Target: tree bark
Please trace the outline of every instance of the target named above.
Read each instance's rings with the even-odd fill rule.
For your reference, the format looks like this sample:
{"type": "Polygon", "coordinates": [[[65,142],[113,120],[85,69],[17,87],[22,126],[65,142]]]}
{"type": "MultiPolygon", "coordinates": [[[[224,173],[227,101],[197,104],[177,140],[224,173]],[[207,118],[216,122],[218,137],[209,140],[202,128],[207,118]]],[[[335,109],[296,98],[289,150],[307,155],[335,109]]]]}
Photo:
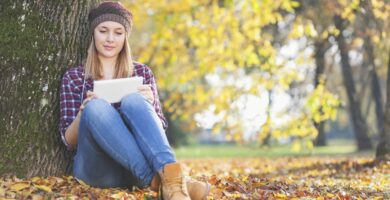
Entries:
{"type": "Polygon", "coordinates": [[[383,132],[384,125],[384,121],[383,117],[384,115],[382,97],[382,93],[380,87],[379,79],[376,71],[376,67],[374,61],[373,46],[370,38],[368,36],[365,40],[365,48],[364,48],[368,56],[368,62],[369,62],[371,66],[370,73],[371,77],[371,81],[372,97],[374,98],[375,104],[375,111],[377,122],[377,128],[379,133],[383,132]]]}
{"type": "Polygon", "coordinates": [[[371,139],[368,136],[368,130],[367,123],[361,112],[361,103],[357,96],[353,78],[352,73],[351,67],[349,61],[347,46],[343,34],[344,29],[345,31],[344,23],[343,19],[339,16],[335,16],[334,19],[335,25],[338,30],[340,30],[340,34],[337,37],[337,41],[339,48],[341,59],[342,74],[347,93],[349,104],[350,116],[351,114],[354,130],[354,132],[358,148],[358,150],[363,150],[372,149],[371,139]]]}
{"type": "Polygon", "coordinates": [[[375,111],[377,122],[377,129],[378,133],[382,133],[384,126],[384,107],[382,98],[382,94],[379,79],[376,70],[374,51],[374,46],[371,39],[370,34],[371,30],[375,30],[381,32],[380,25],[376,23],[375,15],[373,14],[371,1],[360,0],[360,4],[362,8],[366,11],[362,13],[362,17],[364,20],[364,24],[359,27],[364,34],[364,44],[363,48],[365,53],[365,60],[367,60],[370,73],[371,83],[372,96],[375,102],[375,111]]]}
{"type": "Polygon", "coordinates": [[[0,176],[11,175],[16,175],[20,177],[59,175],[70,172],[72,164],[72,153],[67,152],[61,141],[58,129],[59,115],[59,86],[62,75],[68,66],[73,66],[81,63],[86,56],[87,44],[89,43],[87,17],[89,9],[99,1],[97,0],[78,0],[62,1],[40,0],[33,1],[15,0],[1,0],[0,7],[0,134],[0,176]]]}
{"type": "Polygon", "coordinates": [[[390,159],[390,52],[389,52],[387,72],[386,99],[385,119],[385,123],[383,131],[381,133],[381,139],[377,147],[376,152],[376,156],[378,159],[385,158],[390,159]]]}
{"type": "MultiPolygon", "coordinates": [[[[316,42],[315,47],[315,56],[316,68],[314,82],[314,86],[315,88],[319,85],[321,77],[324,77],[325,65],[325,57],[326,49],[327,51],[329,45],[327,41],[323,39],[323,41],[316,42]]],[[[318,134],[315,140],[314,141],[314,145],[317,146],[325,146],[327,145],[325,132],[324,131],[324,127],[325,121],[324,123],[323,121],[318,123],[314,122],[314,126],[315,126],[318,132],[318,134]]]]}

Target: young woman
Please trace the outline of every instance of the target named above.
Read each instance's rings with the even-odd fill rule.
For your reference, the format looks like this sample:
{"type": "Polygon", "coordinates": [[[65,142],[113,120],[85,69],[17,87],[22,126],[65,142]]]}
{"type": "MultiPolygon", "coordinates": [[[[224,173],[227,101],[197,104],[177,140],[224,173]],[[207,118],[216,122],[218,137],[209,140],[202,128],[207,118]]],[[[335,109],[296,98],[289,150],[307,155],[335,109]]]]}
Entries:
{"type": "Polygon", "coordinates": [[[77,149],[74,161],[73,173],[75,177],[95,187],[124,187],[129,188],[133,186],[144,187],[150,187],[155,190],[161,189],[164,199],[205,199],[209,191],[209,183],[192,180],[185,180],[180,165],[176,160],[174,153],[167,140],[165,133],[167,122],[162,112],[155,79],[151,70],[148,66],[132,61],[128,39],[132,25],[132,14],[118,2],[104,2],[91,10],[88,17],[91,33],[91,40],[85,65],[68,69],[62,78],[60,96],[61,113],[59,126],[62,140],[69,149],[77,149]],[[93,93],[93,80],[104,80],[128,77],[139,76],[144,78],[144,85],[140,87],[138,92],[125,96],[120,102],[111,104],[101,99],[93,93]]]}

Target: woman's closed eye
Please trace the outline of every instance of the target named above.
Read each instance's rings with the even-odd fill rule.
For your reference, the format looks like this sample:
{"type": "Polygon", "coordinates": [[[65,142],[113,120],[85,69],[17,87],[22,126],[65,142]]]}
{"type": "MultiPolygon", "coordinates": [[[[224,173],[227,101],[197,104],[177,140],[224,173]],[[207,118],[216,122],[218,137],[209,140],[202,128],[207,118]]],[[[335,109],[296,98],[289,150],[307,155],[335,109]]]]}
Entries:
{"type": "MultiPolygon", "coordinates": [[[[117,32],[114,34],[118,35],[122,35],[124,33],[120,32],[117,32]]],[[[102,30],[98,32],[102,33],[106,33],[108,31],[102,30]]]]}

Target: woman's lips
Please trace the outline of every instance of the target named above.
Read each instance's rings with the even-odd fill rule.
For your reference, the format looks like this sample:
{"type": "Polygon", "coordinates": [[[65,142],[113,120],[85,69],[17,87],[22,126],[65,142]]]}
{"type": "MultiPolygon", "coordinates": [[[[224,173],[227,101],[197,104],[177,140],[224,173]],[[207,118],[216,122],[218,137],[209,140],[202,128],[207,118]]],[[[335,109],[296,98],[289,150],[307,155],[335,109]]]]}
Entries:
{"type": "Polygon", "coordinates": [[[103,47],[107,50],[111,50],[115,48],[111,46],[110,46],[105,46],[103,47]]]}

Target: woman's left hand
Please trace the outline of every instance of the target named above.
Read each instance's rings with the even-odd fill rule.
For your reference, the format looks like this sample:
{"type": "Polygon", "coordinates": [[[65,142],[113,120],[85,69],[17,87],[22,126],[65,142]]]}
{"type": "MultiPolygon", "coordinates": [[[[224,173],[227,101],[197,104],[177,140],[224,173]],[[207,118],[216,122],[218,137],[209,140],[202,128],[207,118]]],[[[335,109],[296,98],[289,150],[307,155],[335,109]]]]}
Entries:
{"type": "Polygon", "coordinates": [[[154,100],[154,96],[150,85],[142,85],[138,87],[138,92],[143,96],[152,104],[153,104],[154,100]]]}

